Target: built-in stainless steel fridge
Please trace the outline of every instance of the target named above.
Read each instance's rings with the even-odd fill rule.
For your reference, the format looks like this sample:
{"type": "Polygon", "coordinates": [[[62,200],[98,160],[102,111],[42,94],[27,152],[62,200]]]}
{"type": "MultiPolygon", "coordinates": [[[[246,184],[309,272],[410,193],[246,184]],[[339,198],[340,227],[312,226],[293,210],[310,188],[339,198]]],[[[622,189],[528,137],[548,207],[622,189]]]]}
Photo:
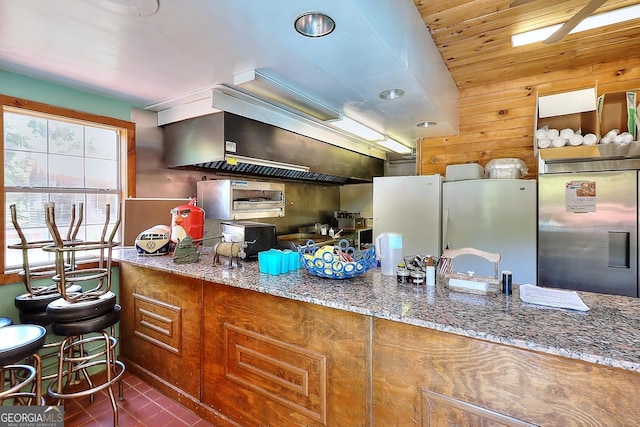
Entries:
{"type": "Polygon", "coordinates": [[[638,172],[634,170],[617,171],[576,172],[544,174],[539,176],[538,185],[539,208],[538,219],[538,284],[544,286],[638,297],[638,172]]]}

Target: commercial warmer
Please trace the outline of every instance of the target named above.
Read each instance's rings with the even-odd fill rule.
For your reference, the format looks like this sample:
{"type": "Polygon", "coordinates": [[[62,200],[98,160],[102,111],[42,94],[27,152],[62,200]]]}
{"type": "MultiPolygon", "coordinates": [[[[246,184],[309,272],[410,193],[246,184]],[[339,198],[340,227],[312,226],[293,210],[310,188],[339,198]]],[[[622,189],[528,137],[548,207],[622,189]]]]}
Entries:
{"type": "Polygon", "coordinates": [[[617,171],[570,172],[539,175],[539,203],[538,236],[539,241],[538,272],[539,285],[544,286],[638,297],[638,172],[634,170],[615,170],[617,171]]]}

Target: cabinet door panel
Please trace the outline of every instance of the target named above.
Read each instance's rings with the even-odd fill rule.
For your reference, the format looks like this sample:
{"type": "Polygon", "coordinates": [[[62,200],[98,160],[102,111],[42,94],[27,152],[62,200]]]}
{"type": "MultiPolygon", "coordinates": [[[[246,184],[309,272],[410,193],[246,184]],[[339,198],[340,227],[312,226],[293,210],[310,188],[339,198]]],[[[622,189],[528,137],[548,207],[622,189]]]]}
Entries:
{"type": "Polygon", "coordinates": [[[120,296],[122,308],[120,327],[122,342],[120,349],[122,356],[194,397],[198,398],[200,393],[201,295],[201,280],[169,274],[121,263],[120,268],[120,296]]]}
{"type": "Polygon", "coordinates": [[[370,391],[368,383],[370,321],[367,317],[245,290],[212,284],[205,284],[204,345],[204,379],[203,402],[242,425],[303,425],[307,426],[338,425],[361,426],[370,425],[370,391]]]}
{"type": "Polygon", "coordinates": [[[374,417],[376,425],[441,425],[438,420],[458,426],[461,419],[469,420],[470,425],[549,425],[565,427],[591,425],[635,425],[640,416],[637,399],[640,394],[640,375],[637,373],[493,343],[462,336],[375,318],[373,332],[373,359],[374,417]]]}

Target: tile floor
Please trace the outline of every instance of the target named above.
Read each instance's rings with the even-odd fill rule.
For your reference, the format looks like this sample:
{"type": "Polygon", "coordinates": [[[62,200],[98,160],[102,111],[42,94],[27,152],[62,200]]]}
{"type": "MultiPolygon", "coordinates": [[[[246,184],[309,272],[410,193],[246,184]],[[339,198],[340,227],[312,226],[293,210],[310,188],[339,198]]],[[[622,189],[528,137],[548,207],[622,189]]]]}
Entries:
{"type": "MultiPolygon", "coordinates": [[[[156,427],[178,427],[193,426],[200,427],[213,426],[211,424],[175,401],[165,396],[135,375],[126,371],[123,377],[123,384],[124,400],[117,401],[119,409],[119,427],[149,426],[156,427]]],[[[103,390],[95,394],[94,402],[90,404],[89,397],[65,400],[65,427],[113,427],[113,412],[107,391],[103,390]]],[[[114,392],[117,400],[117,386],[114,386],[114,392]]]]}

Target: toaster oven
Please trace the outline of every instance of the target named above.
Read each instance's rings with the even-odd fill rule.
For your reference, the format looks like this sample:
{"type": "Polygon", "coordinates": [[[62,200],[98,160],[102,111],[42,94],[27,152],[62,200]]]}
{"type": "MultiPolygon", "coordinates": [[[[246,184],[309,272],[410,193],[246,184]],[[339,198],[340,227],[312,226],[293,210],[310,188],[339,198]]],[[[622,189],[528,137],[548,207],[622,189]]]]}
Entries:
{"type": "Polygon", "coordinates": [[[225,241],[247,242],[247,246],[244,250],[247,258],[256,257],[259,252],[278,247],[278,243],[275,225],[266,223],[245,221],[241,222],[221,222],[220,227],[221,233],[225,241]]]}

